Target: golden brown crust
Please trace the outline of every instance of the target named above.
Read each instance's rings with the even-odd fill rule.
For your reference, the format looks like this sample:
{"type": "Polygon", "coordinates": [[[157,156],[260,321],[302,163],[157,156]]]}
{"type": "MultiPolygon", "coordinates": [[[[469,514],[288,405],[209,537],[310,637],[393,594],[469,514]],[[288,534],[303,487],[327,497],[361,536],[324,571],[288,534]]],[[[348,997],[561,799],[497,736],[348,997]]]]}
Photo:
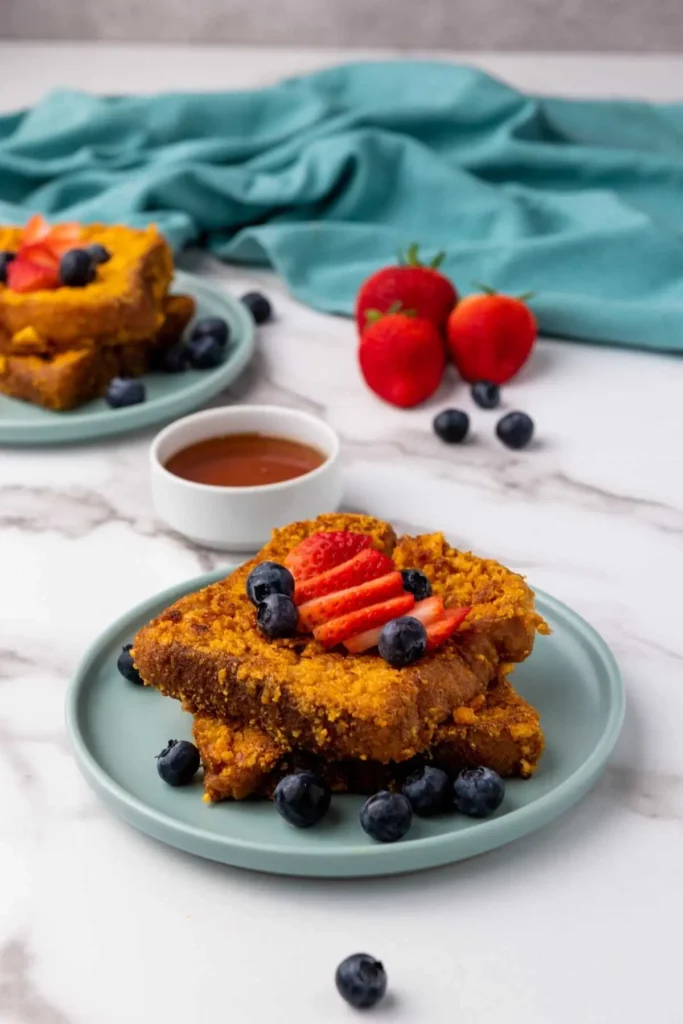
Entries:
{"type": "MultiPolygon", "coordinates": [[[[384,765],[366,761],[329,761],[300,750],[293,752],[256,726],[244,726],[239,722],[196,715],[194,723],[194,736],[202,758],[206,799],[212,802],[228,799],[240,800],[253,796],[270,796],[279,779],[296,769],[309,768],[321,774],[336,792],[372,793],[381,788],[398,784],[417,763],[384,765]]],[[[545,744],[538,713],[519,696],[502,673],[495,685],[468,705],[455,709],[451,721],[437,728],[434,745],[421,761],[432,761],[453,773],[468,765],[485,765],[505,777],[516,776],[528,778],[536,768],[545,744]]]]}
{"type": "MultiPolygon", "coordinates": [[[[495,673],[500,657],[488,634],[491,621],[500,626],[499,643],[507,651],[503,620],[529,624],[523,650],[530,650],[534,629],[533,596],[521,579],[494,563],[452,552],[459,560],[459,573],[451,573],[441,587],[451,605],[459,602],[461,576],[468,581],[466,589],[471,599],[486,598],[485,615],[474,615],[474,627],[407,669],[393,669],[375,653],[355,657],[324,649],[311,637],[302,636],[270,642],[257,629],[254,610],[245,593],[245,581],[255,562],[242,566],[227,579],[181,599],[136,634],[134,658],[145,682],[180,700],[190,710],[259,726],[289,750],[297,745],[330,757],[404,761],[430,746],[438,725],[450,716],[452,709],[484,693],[495,673]],[[477,591],[470,586],[477,570],[484,579],[477,591]],[[511,597],[505,600],[509,582],[511,597]]],[[[391,526],[371,517],[338,514],[280,529],[256,558],[281,560],[302,538],[322,529],[344,529],[371,534],[377,547],[392,553],[400,565],[402,546],[408,543],[411,557],[418,557],[420,538],[397,542],[391,526]]]]}
{"type": "MultiPolygon", "coordinates": [[[[173,274],[173,261],[170,248],[155,226],[140,230],[119,226],[91,225],[83,228],[82,245],[97,243],[104,245],[111,253],[111,260],[98,266],[96,281],[84,288],[65,287],[18,294],[0,283],[0,329],[9,339],[31,327],[44,342],[47,350],[71,348],[74,341],[84,338],[96,339],[103,344],[121,344],[151,337],[160,329],[163,318],[162,306],[173,274]]],[[[0,228],[0,250],[16,250],[20,241],[22,228],[0,228]]]]}

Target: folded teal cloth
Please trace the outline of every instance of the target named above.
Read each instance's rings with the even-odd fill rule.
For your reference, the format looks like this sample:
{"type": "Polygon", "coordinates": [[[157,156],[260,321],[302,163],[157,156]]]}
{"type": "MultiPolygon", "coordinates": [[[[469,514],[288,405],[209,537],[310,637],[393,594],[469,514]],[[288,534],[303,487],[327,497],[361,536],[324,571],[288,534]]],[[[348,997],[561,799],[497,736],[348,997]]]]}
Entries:
{"type": "Polygon", "coordinates": [[[428,256],[446,249],[445,269],[464,293],[480,281],[507,293],[536,292],[533,306],[544,333],[672,351],[683,351],[683,106],[611,101],[578,101],[530,97],[472,68],[435,63],[399,62],[348,65],[254,91],[102,99],[76,92],[54,92],[30,111],[0,118],[0,222],[20,223],[37,210],[54,219],[159,224],[176,248],[197,241],[225,260],[274,266],[298,298],[324,311],[350,313],[360,281],[415,240],[428,256]]]}

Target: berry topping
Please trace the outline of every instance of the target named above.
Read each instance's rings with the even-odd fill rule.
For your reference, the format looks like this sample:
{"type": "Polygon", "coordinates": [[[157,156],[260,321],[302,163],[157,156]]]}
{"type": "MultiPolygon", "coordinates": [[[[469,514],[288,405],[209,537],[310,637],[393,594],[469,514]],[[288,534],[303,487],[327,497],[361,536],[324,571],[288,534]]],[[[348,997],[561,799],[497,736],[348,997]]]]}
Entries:
{"type": "Polygon", "coordinates": [[[115,377],[108,384],[105,396],[105,400],[111,408],[120,408],[142,403],[146,398],[146,392],[145,385],[137,379],[115,377]]]}
{"type": "Polygon", "coordinates": [[[500,404],[500,389],[497,385],[489,381],[482,380],[473,384],[471,390],[471,394],[474,401],[479,407],[486,409],[494,409],[500,404]]]}
{"type": "Polygon", "coordinates": [[[298,605],[316,598],[359,585],[394,571],[393,560],[372,547],[361,551],[353,557],[332,569],[317,575],[299,581],[296,570],[292,569],[296,580],[295,599],[298,605]]]}
{"type": "Polygon", "coordinates": [[[296,606],[291,598],[281,593],[271,593],[258,605],[257,622],[260,629],[268,638],[272,639],[290,636],[296,631],[298,622],[298,614],[296,606]]]}
{"type": "Polygon", "coordinates": [[[97,243],[93,243],[84,247],[85,251],[89,254],[94,264],[99,265],[107,263],[111,258],[111,254],[105,246],[97,243]]]}
{"type": "Polygon", "coordinates": [[[184,740],[169,740],[168,744],[157,757],[157,770],[163,781],[172,786],[183,786],[190,783],[200,766],[200,756],[197,747],[191,742],[184,740]]]}
{"type": "Polygon", "coordinates": [[[246,582],[246,592],[251,602],[257,606],[272,594],[280,594],[292,599],[294,594],[294,579],[290,571],[280,564],[270,561],[265,561],[256,565],[249,575],[246,582]]]}
{"type": "Polygon", "coordinates": [[[241,301],[250,311],[256,324],[260,325],[270,320],[272,316],[272,308],[268,299],[260,293],[256,292],[250,292],[242,296],[241,301]]]}
{"type": "Polygon", "coordinates": [[[57,288],[60,284],[58,269],[56,263],[51,266],[31,261],[20,255],[7,266],[6,274],[8,287],[12,290],[19,293],[26,293],[57,288]]]}
{"type": "Polygon", "coordinates": [[[127,644],[122,649],[117,661],[117,667],[120,674],[130,682],[139,685],[143,685],[143,681],[134,663],[132,652],[133,644],[127,644]]]}
{"type": "Polygon", "coordinates": [[[417,619],[407,616],[403,616],[387,623],[382,630],[378,644],[380,656],[394,668],[402,668],[415,662],[425,653],[427,642],[426,630],[423,624],[417,619]]]}
{"type": "Polygon", "coordinates": [[[283,777],[276,787],[273,798],[276,809],[288,823],[298,828],[307,828],[319,822],[328,811],[331,799],[330,789],[320,777],[309,771],[303,771],[283,777]]]}
{"type": "Polygon", "coordinates": [[[408,831],[412,822],[412,809],[409,801],[403,794],[380,791],[365,802],[360,813],[360,820],[363,830],[372,838],[380,842],[394,842],[401,839],[408,831]]]}
{"type": "Polygon", "coordinates": [[[525,412],[514,411],[507,414],[500,419],[496,427],[496,434],[503,444],[512,449],[521,449],[529,443],[533,435],[534,429],[533,420],[525,412]]]}
{"type": "Polygon", "coordinates": [[[399,616],[405,615],[414,606],[414,599],[412,595],[403,593],[401,596],[381,602],[334,619],[314,629],[313,633],[315,637],[325,648],[329,649],[341,643],[358,633],[382,625],[399,616]]]}
{"type": "Polygon", "coordinates": [[[392,572],[363,584],[333,593],[307,602],[299,607],[300,624],[303,629],[311,630],[324,623],[352,612],[400,595],[404,591],[400,573],[392,572]]]}
{"type": "Polygon", "coordinates": [[[419,257],[419,246],[413,243],[405,254],[399,253],[399,266],[388,266],[379,270],[366,280],[359,291],[356,304],[356,319],[359,332],[363,334],[368,322],[368,312],[375,310],[385,314],[393,307],[413,310],[417,317],[432,322],[441,332],[445,327],[447,319],[457,300],[457,294],[450,280],[441,273],[439,269],[445,256],[443,252],[436,254],[429,264],[424,264],[419,257]]]}
{"type": "Polygon", "coordinates": [[[339,531],[337,532],[321,532],[311,535],[295,547],[286,557],[285,563],[298,581],[312,576],[316,576],[345,562],[362,550],[372,546],[372,538],[363,534],[339,531]]]}
{"type": "Polygon", "coordinates": [[[433,422],[433,427],[434,431],[441,440],[447,443],[461,443],[465,438],[469,429],[469,417],[467,413],[458,409],[452,408],[444,410],[437,415],[433,422]]]}
{"type": "Polygon", "coordinates": [[[192,329],[189,342],[194,343],[198,341],[202,338],[208,337],[213,338],[223,349],[227,345],[230,334],[228,324],[224,319],[217,317],[205,317],[196,321],[192,329]]]}
{"type": "Polygon", "coordinates": [[[471,610],[469,607],[453,609],[447,609],[441,617],[427,624],[427,651],[431,652],[439,647],[444,643],[456,632],[471,610]]]}
{"type": "Polygon", "coordinates": [[[383,964],[367,954],[360,953],[350,956],[341,963],[337,969],[335,979],[338,992],[347,1003],[355,1008],[362,1009],[372,1008],[379,1003],[385,994],[387,986],[387,977],[383,964]]]}
{"type": "Polygon", "coordinates": [[[406,591],[414,595],[416,601],[420,601],[430,596],[432,592],[431,584],[428,578],[422,571],[415,569],[402,570],[403,587],[406,591]]]}
{"type": "Polygon", "coordinates": [[[206,370],[215,368],[222,363],[224,354],[224,346],[215,338],[210,335],[205,335],[190,341],[188,345],[190,365],[195,369],[206,370]]]}
{"type": "Polygon", "coordinates": [[[462,813],[472,817],[483,818],[494,812],[502,803],[505,793],[505,786],[501,777],[494,770],[484,767],[465,768],[460,773],[453,784],[453,798],[456,809],[462,813]]]}
{"type": "Polygon", "coordinates": [[[85,287],[94,280],[96,271],[93,259],[87,249],[76,248],[68,251],[61,257],[59,264],[59,276],[62,285],[70,287],[85,287]]]}
{"type": "Polygon", "coordinates": [[[0,251],[0,283],[7,284],[7,271],[9,264],[16,259],[16,253],[8,251],[0,251]]]}
{"type": "Polygon", "coordinates": [[[449,777],[443,770],[427,764],[409,775],[402,788],[403,793],[410,802],[413,811],[417,816],[427,817],[437,814],[447,809],[451,794],[451,785],[449,777]]]}
{"type": "Polygon", "coordinates": [[[487,288],[484,294],[469,295],[459,303],[449,316],[447,328],[448,344],[455,363],[462,377],[468,382],[487,381],[500,385],[512,378],[526,362],[532,350],[537,335],[537,326],[533,315],[523,301],[527,296],[516,298],[498,294],[487,288]]]}
{"type": "Polygon", "coordinates": [[[367,384],[374,393],[389,403],[402,408],[415,406],[431,396],[440,384],[445,368],[445,353],[442,335],[432,322],[402,313],[389,313],[370,323],[363,333],[359,349],[360,368],[367,384]]]}

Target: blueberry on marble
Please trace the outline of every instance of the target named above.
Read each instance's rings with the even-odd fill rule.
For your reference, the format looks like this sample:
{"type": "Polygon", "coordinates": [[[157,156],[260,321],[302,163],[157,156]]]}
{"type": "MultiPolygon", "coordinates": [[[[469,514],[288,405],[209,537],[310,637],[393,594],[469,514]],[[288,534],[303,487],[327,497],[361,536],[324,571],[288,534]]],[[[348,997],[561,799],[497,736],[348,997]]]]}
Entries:
{"type": "Polygon", "coordinates": [[[511,449],[520,449],[524,447],[531,441],[534,430],[534,423],[529,415],[520,411],[513,411],[502,417],[498,422],[496,428],[496,433],[500,441],[511,449]]]}
{"type": "Polygon", "coordinates": [[[169,740],[168,744],[157,757],[157,767],[158,773],[165,783],[175,787],[182,786],[189,784],[200,767],[200,756],[197,747],[191,742],[184,740],[169,740]]]}
{"type": "Polygon", "coordinates": [[[444,410],[437,415],[433,422],[433,428],[438,437],[446,443],[461,443],[465,438],[469,429],[469,415],[462,410],[452,408],[444,410]]]}
{"type": "Polygon", "coordinates": [[[385,995],[387,987],[387,975],[382,963],[364,952],[347,957],[337,968],[335,979],[337,990],[344,1000],[356,1009],[370,1009],[379,1003],[385,995]]]}
{"type": "Polygon", "coordinates": [[[500,404],[500,390],[499,386],[489,381],[483,380],[474,383],[471,388],[471,394],[474,401],[480,408],[487,409],[494,409],[500,404]]]}
{"type": "Polygon", "coordinates": [[[256,292],[250,292],[242,296],[241,300],[244,305],[249,309],[256,324],[260,325],[270,320],[272,316],[272,308],[268,299],[260,293],[256,292]]]}

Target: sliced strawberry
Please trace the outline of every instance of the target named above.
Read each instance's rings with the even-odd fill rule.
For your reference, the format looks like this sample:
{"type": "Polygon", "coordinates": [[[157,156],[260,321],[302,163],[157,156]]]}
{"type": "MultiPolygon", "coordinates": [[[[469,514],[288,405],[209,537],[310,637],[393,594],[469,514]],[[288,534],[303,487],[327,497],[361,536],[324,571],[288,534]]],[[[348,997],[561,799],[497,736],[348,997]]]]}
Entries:
{"type": "Polygon", "coordinates": [[[295,603],[299,606],[314,599],[359,585],[393,572],[394,566],[393,561],[385,555],[373,548],[369,548],[360,552],[342,564],[328,571],[296,583],[295,590],[295,603]]]}
{"type": "Polygon", "coordinates": [[[50,226],[43,216],[35,213],[29,220],[26,225],[22,234],[21,246],[29,246],[44,241],[50,233],[50,226]]]}
{"type": "Polygon", "coordinates": [[[9,288],[16,292],[25,293],[56,288],[60,285],[57,267],[43,266],[18,257],[7,266],[7,283],[9,288]]]}
{"type": "Polygon", "coordinates": [[[405,593],[400,596],[368,607],[363,608],[332,620],[314,629],[314,635],[327,649],[331,648],[364,630],[383,625],[390,620],[408,613],[414,605],[414,595],[405,593]]]}
{"type": "Polygon", "coordinates": [[[427,651],[433,651],[439,647],[454,634],[467,616],[471,610],[468,606],[464,608],[448,609],[442,618],[432,623],[427,626],[427,651]]]}
{"type": "Polygon", "coordinates": [[[362,550],[372,545],[372,538],[366,535],[344,531],[322,532],[311,535],[294,548],[287,556],[284,563],[290,570],[296,579],[306,579],[312,576],[316,576],[345,562],[362,550]]]}
{"type": "Polygon", "coordinates": [[[400,595],[403,591],[403,580],[400,572],[393,572],[363,584],[333,593],[307,602],[299,607],[299,625],[305,630],[311,630],[315,627],[331,620],[368,606],[400,595]]]}
{"type": "Polygon", "coordinates": [[[76,222],[66,222],[52,227],[47,238],[46,243],[58,258],[66,252],[78,246],[82,239],[83,235],[83,230],[80,224],[76,222]]]}
{"type": "Polygon", "coordinates": [[[22,245],[19,254],[19,258],[34,264],[54,269],[58,267],[59,259],[46,241],[32,244],[28,246],[22,245]]]}
{"type": "Polygon", "coordinates": [[[444,613],[444,608],[443,599],[437,596],[433,596],[416,603],[411,612],[411,616],[417,618],[426,626],[436,621],[442,617],[444,613]]]}
{"type": "Polygon", "coordinates": [[[355,635],[344,641],[344,645],[349,652],[353,654],[359,654],[371,649],[378,645],[381,633],[384,625],[369,629],[355,635]]]}

